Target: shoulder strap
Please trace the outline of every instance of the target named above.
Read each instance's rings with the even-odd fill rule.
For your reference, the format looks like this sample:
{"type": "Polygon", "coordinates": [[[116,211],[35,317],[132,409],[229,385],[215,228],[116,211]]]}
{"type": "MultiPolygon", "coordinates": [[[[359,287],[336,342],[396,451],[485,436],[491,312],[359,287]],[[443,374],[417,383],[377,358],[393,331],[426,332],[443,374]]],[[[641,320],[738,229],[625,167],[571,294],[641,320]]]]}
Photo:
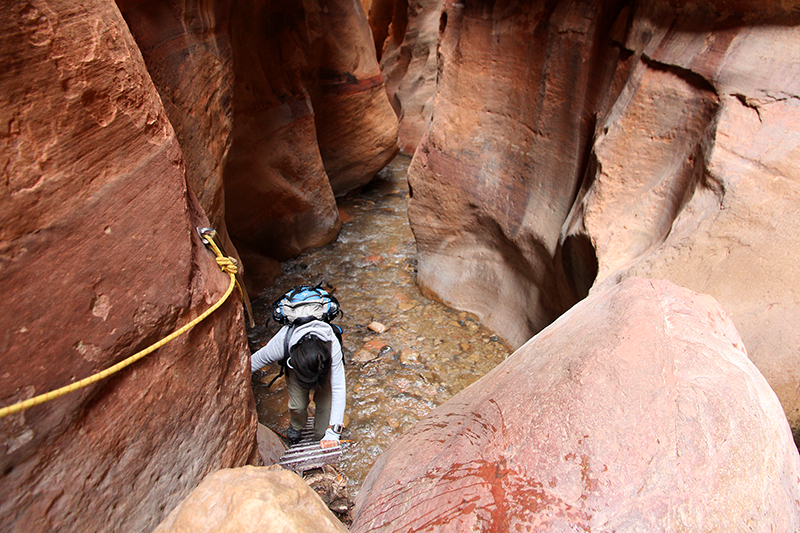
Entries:
{"type": "Polygon", "coordinates": [[[284,343],[284,356],[280,362],[280,371],[278,375],[268,384],[267,389],[269,389],[274,382],[278,379],[285,374],[286,363],[289,356],[289,345],[291,337],[295,329],[296,325],[294,324],[289,327],[285,336],[284,343]]]}

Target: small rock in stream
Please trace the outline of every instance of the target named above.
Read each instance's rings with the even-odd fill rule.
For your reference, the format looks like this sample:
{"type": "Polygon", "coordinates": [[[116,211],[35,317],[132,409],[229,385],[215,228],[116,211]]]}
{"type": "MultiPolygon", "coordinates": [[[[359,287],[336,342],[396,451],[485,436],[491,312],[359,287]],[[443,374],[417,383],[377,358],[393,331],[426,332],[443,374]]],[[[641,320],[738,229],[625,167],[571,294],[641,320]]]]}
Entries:
{"type": "Polygon", "coordinates": [[[381,333],[385,333],[383,332],[387,331],[387,327],[383,324],[379,322],[375,321],[373,321],[367,326],[370,330],[380,334],[381,333]]]}
{"type": "Polygon", "coordinates": [[[351,362],[356,363],[365,363],[377,359],[379,356],[365,349],[361,349],[352,356],[351,362]]]}
{"type": "Polygon", "coordinates": [[[404,365],[418,364],[420,354],[416,351],[406,350],[402,350],[399,356],[399,362],[404,365]]]}

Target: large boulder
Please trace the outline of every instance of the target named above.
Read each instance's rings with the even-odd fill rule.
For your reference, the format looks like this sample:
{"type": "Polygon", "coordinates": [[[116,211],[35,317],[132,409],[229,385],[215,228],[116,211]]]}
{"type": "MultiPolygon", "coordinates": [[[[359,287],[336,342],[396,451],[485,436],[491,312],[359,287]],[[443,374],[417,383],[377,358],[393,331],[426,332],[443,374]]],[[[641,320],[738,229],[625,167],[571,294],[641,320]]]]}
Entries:
{"type": "Polygon", "coordinates": [[[236,469],[221,470],[209,476],[155,529],[153,533],[254,533],[266,531],[273,533],[347,533],[347,529],[326,506],[315,491],[298,475],[279,466],[257,468],[248,466],[236,469]]]}
{"type": "MultiPolygon", "coordinates": [[[[151,345],[201,314],[222,296],[229,283],[194,229],[209,223],[187,184],[179,144],[137,47],[115,3],[107,0],[7,2],[0,7],[0,92],[5,100],[0,113],[5,132],[0,136],[0,265],[0,284],[3,294],[0,405],[10,405],[98,372],[151,345]]],[[[260,462],[256,445],[256,423],[241,303],[235,293],[222,307],[189,332],[114,376],[54,400],[0,420],[0,531],[149,531],[207,474],[220,468],[260,462]]]]}
{"type": "Polygon", "coordinates": [[[639,58],[618,100],[599,124],[586,182],[564,231],[567,250],[571,242],[591,242],[591,247],[570,257],[577,271],[590,271],[595,264],[596,286],[615,283],[629,276],[664,277],[690,289],[713,295],[731,315],[752,359],[780,398],[792,426],[800,432],[800,355],[795,325],[800,322],[800,270],[798,264],[800,212],[795,208],[800,202],[800,80],[800,18],[790,5],[748,3],[731,25],[730,14],[712,4],[671,9],[659,2],[643,2],[634,15],[625,45],[639,58]]]}
{"type": "Polygon", "coordinates": [[[577,531],[748,532],[797,531],[800,526],[800,459],[779,401],[757,368],[751,363],[733,324],[715,300],[664,281],[632,278],[588,297],[527,343],[494,370],[438,408],[390,446],[366,477],[356,502],[352,532],[449,531],[577,531]]]}
{"type": "Polygon", "coordinates": [[[432,122],[409,168],[409,218],[419,246],[419,283],[426,292],[455,307],[475,312],[514,348],[519,346],[593,289],[634,275],[663,278],[717,298],[730,314],[750,350],[750,356],[776,392],[800,440],[800,354],[794,325],[800,321],[800,269],[796,268],[800,239],[797,209],[800,174],[800,18],[798,2],[670,2],[573,2],[447,3],[441,19],[439,87],[432,122]]]}

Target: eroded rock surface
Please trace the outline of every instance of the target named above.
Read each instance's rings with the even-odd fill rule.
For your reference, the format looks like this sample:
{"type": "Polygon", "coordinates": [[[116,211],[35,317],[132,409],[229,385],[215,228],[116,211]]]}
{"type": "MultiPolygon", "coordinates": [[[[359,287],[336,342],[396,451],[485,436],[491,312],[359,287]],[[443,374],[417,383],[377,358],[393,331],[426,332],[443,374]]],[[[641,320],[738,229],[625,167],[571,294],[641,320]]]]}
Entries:
{"type": "Polygon", "coordinates": [[[376,55],[368,21],[360,2],[337,0],[303,1],[309,38],[309,72],[307,84],[313,109],[319,150],[335,196],[340,196],[369,182],[375,174],[390,162],[398,153],[397,134],[398,122],[387,97],[382,73],[376,55]]]}
{"type": "Polygon", "coordinates": [[[228,20],[232,2],[228,0],[216,0],[212,2],[187,2],[152,0],[116,0],[118,5],[139,47],[150,75],[159,93],[184,155],[187,179],[210,223],[218,232],[220,243],[228,254],[239,257],[228,236],[225,222],[223,168],[231,142],[232,118],[233,69],[228,20]]]}
{"type": "Polygon", "coordinates": [[[618,52],[607,37],[619,10],[614,2],[560,2],[553,8],[544,2],[514,2],[493,8],[490,3],[446,4],[441,24],[439,89],[432,124],[414,156],[408,175],[413,194],[407,210],[419,248],[419,284],[450,305],[475,312],[513,346],[519,346],[577,301],[556,259],[560,230],[569,212],[585,165],[585,150],[593,133],[594,119],[608,97],[618,52]]]}
{"type": "Polygon", "coordinates": [[[403,1],[399,0],[377,0],[371,4],[369,15],[383,73],[386,80],[386,90],[393,108],[399,119],[398,140],[401,152],[412,155],[430,123],[437,86],[437,51],[440,23],[444,0],[403,1]]]}
{"type": "Polygon", "coordinates": [[[253,250],[281,260],[334,239],[341,225],[333,198],[369,181],[397,152],[397,120],[388,103],[363,8],[359,2],[319,1],[272,3],[261,0],[238,1],[230,17],[235,73],[233,142],[225,171],[227,224],[233,238],[253,250]]]}
{"type": "Polygon", "coordinates": [[[800,171],[800,64],[797,45],[800,18],[797,3],[635,2],[626,6],[618,2],[533,2],[445,4],[441,22],[439,87],[431,126],[415,155],[408,175],[413,193],[408,212],[420,249],[419,280],[424,289],[452,306],[475,312],[513,346],[519,346],[597,286],[616,283],[630,275],[666,278],[697,291],[713,295],[730,314],[750,350],[750,356],[779,396],[792,426],[800,429],[800,399],[796,324],[800,319],[796,249],[800,249],[795,209],[800,171]]]}
{"type": "Polygon", "coordinates": [[[712,294],[730,314],[748,348],[748,354],[778,395],[793,427],[800,427],[800,355],[795,324],[800,323],[800,277],[795,250],[800,250],[800,216],[794,206],[800,202],[800,48],[800,15],[768,3],[738,15],[734,24],[712,5],[666,10],[658,3],[643,4],[628,33],[627,46],[641,56],[619,98],[601,124],[585,186],[566,228],[567,238],[591,239],[598,268],[596,285],[612,283],[631,275],[665,278],[696,291],[712,294]]]}
{"type": "Polygon", "coordinates": [[[306,484],[301,477],[279,466],[255,468],[251,467],[222,470],[209,476],[155,529],[154,533],[176,533],[188,531],[195,533],[237,532],[242,533],[268,531],[278,533],[344,533],[348,531],[326,506],[314,490],[306,484]]]}
{"type": "Polygon", "coordinates": [[[503,363],[418,423],[381,456],[365,481],[357,499],[352,532],[429,531],[795,531],[800,526],[799,489],[800,459],[779,401],[748,356],[732,322],[715,300],[663,281],[632,278],[588,297],[518,350],[503,363]]]}
{"type": "MultiPolygon", "coordinates": [[[[80,3],[56,0],[47,2],[9,2],[0,6],[0,92],[5,100],[0,112],[4,132],[0,137],[0,286],[5,297],[0,322],[2,345],[1,405],[6,406],[84,378],[146,348],[198,316],[222,296],[229,280],[200,241],[194,227],[209,223],[188,186],[178,142],[137,47],[114,2],[89,0],[80,3]]],[[[240,301],[235,295],[199,326],[124,371],[79,391],[0,420],[0,531],[149,531],[207,474],[219,468],[258,462],[255,434],[257,423],[248,381],[249,363],[240,301]]]]}

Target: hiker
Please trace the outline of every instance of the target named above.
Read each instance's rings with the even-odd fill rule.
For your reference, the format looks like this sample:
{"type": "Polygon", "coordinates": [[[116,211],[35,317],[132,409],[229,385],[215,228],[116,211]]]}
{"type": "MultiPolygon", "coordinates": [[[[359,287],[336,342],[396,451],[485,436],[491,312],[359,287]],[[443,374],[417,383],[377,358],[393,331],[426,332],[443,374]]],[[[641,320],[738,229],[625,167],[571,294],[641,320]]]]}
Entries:
{"type": "Polygon", "coordinates": [[[285,364],[287,389],[289,396],[290,427],[287,432],[287,437],[291,444],[296,444],[301,439],[301,430],[307,425],[309,394],[313,390],[315,407],[314,438],[320,441],[321,449],[338,446],[341,433],[346,399],[345,376],[341,344],[331,324],[321,320],[313,320],[307,323],[296,325],[284,325],[268,343],[251,356],[251,371],[255,372],[268,364],[279,362],[285,364]]]}

